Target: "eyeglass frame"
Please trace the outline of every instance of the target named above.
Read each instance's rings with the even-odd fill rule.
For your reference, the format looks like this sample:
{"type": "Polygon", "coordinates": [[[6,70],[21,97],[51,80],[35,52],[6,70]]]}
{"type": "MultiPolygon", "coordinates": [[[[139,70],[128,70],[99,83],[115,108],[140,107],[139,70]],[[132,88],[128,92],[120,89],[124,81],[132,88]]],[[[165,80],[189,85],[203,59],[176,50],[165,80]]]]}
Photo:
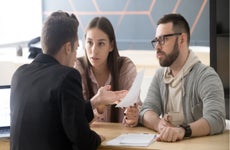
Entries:
{"type": "Polygon", "coordinates": [[[155,48],[157,43],[161,45],[161,46],[165,44],[165,38],[167,37],[180,35],[183,33],[170,33],[172,34],[167,34],[159,36],[159,38],[156,37],[156,38],[151,41],[152,47],[155,48]]]}

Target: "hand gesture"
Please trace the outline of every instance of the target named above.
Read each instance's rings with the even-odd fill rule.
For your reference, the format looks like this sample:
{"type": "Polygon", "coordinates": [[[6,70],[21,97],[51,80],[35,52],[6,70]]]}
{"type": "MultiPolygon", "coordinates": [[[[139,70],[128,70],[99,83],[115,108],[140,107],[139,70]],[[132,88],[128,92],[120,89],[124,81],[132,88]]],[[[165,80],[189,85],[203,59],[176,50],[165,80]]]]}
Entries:
{"type": "Polygon", "coordinates": [[[110,85],[106,85],[106,86],[100,88],[97,93],[91,100],[91,102],[94,108],[97,108],[98,113],[103,113],[104,109],[106,105],[115,104],[119,103],[124,96],[125,98],[125,94],[126,95],[128,91],[127,90],[115,91],[110,91],[111,87],[110,85]]]}
{"type": "Polygon", "coordinates": [[[110,85],[106,85],[106,86],[99,88],[99,89],[96,95],[94,96],[98,96],[100,99],[100,103],[104,104],[105,105],[112,104],[116,104],[120,102],[123,97],[125,97],[128,91],[127,90],[115,91],[110,91],[111,87],[110,85]]]}

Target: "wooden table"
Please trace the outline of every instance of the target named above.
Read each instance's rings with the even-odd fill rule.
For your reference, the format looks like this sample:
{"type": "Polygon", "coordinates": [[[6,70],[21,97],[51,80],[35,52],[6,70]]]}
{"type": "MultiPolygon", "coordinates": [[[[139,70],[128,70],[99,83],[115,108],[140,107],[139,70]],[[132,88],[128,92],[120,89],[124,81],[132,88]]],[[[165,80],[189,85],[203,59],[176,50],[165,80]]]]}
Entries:
{"type": "Polygon", "coordinates": [[[1,138],[0,141],[0,150],[10,150],[9,141],[9,139],[7,138],[1,138]]]}
{"type": "Polygon", "coordinates": [[[155,133],[155,132],[149,129],[142,127],[135,127],[133,128],[125,127],[121,124],[117,123],[100,123],[96,122],[91,125],[91,128],[99,134],[103,135],[107,138],[106,139],[101,145],[98,149],[101,150],[119,150],[123,149],[128,150],[176,150],[229,150],[229,142],[230,144],[229,135],[229,130],[226,130],[223,134],[211,136],[200,137],[185,139],[184,140],[172,143],[160,142],[154,141],[150,146],[146,147],[138,147],[112,146],[108,146],[107,147],[106,142],[107,141],[112,139],[124,133],[155,133]]]}
{"type": "MultiPolygon", "coordinates": [[[[229,150],[229,145],[230,141],[229,136],[229,130],[226,130],[223,134],[211,136],[199,137],[187,139],[180,141],[172,143],[160,142],[153,142],[150,146],[146,147],[138,147],[112,146],[108,146],[106,145],[106,141],[110,140],[124,133],[155,133],[155,132],[146,128],[142,127],[136,127],[132,128],[126,127],[119,123],[108,123],[96,122],[91,125],[91,128],[99,134],[104,135],[106,139],[99,147],[98,150],[119,150],[123,149],[128,150],[177,150],[229,150]]],[[[9,150],[9,139],[0,139],[0,150],[9,150]]]]}

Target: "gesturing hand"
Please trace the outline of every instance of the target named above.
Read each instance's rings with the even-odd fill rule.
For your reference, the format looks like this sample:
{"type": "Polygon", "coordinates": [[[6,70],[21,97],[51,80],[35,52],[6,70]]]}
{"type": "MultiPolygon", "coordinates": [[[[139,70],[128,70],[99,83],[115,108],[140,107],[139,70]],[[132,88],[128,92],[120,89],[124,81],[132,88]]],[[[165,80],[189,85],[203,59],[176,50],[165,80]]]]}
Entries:
{"type": "Polygon", "coordinates": [[[97,96],[100,98],[100,103],[107,105],[110,104],[116,104],[120,102],[123,97],[125,97],[125,95],[126,95],[128,91],[126,90],[114,91],[110,91],[111,87],[110,85],[106,85],[106,86],[99,88],[99,89],[96,95],[97,96]]]}
{"type": "Polygon", "coordinates": [[[110,91],[111,87],[110,85],[106,85],[106,86],[99,88],[98,92],[97,93],[91,100],[91,104],[92,104],[94,108],[97,108],[98,113],[103,113],[105,106],[111,104],[116,104],[120,102],[122,98],[126,95],[128,91],[127,90],[115,91],[110,91]]]}

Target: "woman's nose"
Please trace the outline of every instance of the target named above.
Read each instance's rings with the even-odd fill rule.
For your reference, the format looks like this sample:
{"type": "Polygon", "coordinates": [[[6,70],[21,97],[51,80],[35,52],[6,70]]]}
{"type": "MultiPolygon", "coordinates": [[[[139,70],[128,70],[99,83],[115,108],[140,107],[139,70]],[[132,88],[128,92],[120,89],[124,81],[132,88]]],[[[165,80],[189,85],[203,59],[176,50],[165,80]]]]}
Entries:
{"type": "Polygon", "coordinates": [[[93,44],[92,48],[92,52],[95,53],[97,53],[97,48],[96,44],[93,44]]]}

